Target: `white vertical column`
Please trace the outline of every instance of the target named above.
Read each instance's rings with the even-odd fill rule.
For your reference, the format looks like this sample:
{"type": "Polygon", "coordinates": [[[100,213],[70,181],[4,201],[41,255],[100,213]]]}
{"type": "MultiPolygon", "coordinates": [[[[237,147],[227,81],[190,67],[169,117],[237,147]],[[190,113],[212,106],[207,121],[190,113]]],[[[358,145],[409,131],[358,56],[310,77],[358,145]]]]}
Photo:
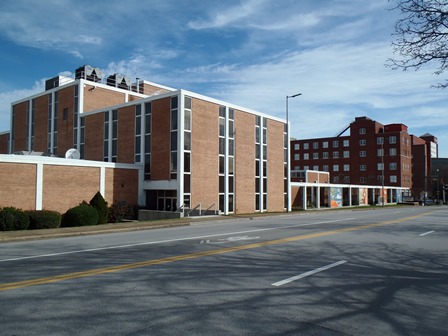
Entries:
{"type": "Polygon", "coordinates": [[[38,210],[42,210],[43,196],[43,163],[37,163],[36,166],[36,198],[35,209],[38,210]]]}
{"type": "Polygon", "coordinates": [[[317,198],[316,202],[317,204],[317,208],[320,209],[320,185],[318,185],[317,188],[317,193],[316,197],[317,195],[316,199],[317,198]]]}
{"type": "MultiPolygon", "coordinates": [[[[184,92],[180,91],[178,98],[178,104],[177,123],[178,127],[177,130],[178,134],[177,157],[177,208],[181,207],[184,203],[184,140],[185,133],[184,131],[185,127],[184,122],[184,106],[185,96],[184,92]]],[[[190,198],[190,202],[192,201],[190,198]]]]}
{"type": "Polygon", "coordinates": [[[106,170],[104,166],[100,167],[100,188],[99,190],[102,196],[105,198],[105,192],[106,178],[105,173],[106,175],[106,170]]]}
{"type": "Polygon", "coordinates": [[[304,186],[300,189],[302,189],[302,206],[303,210],[307,210],[307,186],[304,186]]]}

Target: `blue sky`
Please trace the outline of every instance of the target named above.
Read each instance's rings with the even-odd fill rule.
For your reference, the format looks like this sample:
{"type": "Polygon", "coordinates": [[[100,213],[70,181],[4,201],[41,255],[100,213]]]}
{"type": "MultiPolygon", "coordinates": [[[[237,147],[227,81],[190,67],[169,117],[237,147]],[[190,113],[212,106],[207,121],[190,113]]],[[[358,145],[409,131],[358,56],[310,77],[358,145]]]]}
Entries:
{"type": "Polygon", "coordinates": [[[245,1],[227,0],[144,0],[48,0],[44,1],[15,0],[0,2],[0,132],[10,130],[10,102],[44,90],[44,80],[60,74],[71,75],[77,67],[86,64],[100,68],[107,74],[122,73],[132,78],[137,77],[168,86],[192,91],[272,115],[285,118],[285,96],[301,92],[302,96],[289,100],[291,136],[301,138],[334,136],[358,116],[367,116],[382,123],[405,123],[409,128],[409,132],[418,136],[428,132],[439,138],[439,156],[448,158],[448,134],[447,91],[430,87],[445,79],[432,74],[436,70],[429,65],[418,71],[393,71],[384,66],[386,59],[393,56],[391,44],[394,24],[398,13],[390,10],[394,3],[387,0],[249,0],[245,1]]]}

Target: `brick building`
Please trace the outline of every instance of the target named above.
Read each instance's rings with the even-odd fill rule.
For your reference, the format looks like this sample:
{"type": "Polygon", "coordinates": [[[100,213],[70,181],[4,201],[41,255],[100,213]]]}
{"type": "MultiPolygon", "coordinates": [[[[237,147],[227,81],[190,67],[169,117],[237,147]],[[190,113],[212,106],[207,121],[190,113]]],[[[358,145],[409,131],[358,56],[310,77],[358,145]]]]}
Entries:
{"type": "Polygon", "coordinates": [[[46,91],[13,103],[11,113],[11,131],[0,134],[0,153],[14,153],[20,151],[38,151],[61,157],[71,148],[77,149],[82,160],[100,161],[138,165],[143,169],[138,182],[138,203],[148,209],[160,210],[191,209],[198,207],[218,210],[222,213],[245,213],[269,211],[285,211],[287,207],[287,159],[286,126],[284,120],[188,91],[175,89],[138,79],[133,84],[128,78],[115,74],[105,78],[99,69],[85,66],[76,70],[75,79],[59,76],[46,81],[46,91]]]}
{"type": "MultiPolygon", "coordinates": [[[[425,172],[430,171],[428,156],[428,150],[438,145],[434,137],[419,138],[408,133],[408,127],[403,124],[393,124],[385,125],[365,117],[357,117],[343,132],[334,137],[314,139],[292,140],[291,145],[291,167],[292,171],[310,170],[330,172],[330,182],[363,185],[384,185],[395,187],[413,188],[414,185],[418,187],[424,182],[425,172]],[[349,129],[351,135],[342,135],[349,129]]],[[[418,188],[412,193],[418,196],[418,188]]]]}

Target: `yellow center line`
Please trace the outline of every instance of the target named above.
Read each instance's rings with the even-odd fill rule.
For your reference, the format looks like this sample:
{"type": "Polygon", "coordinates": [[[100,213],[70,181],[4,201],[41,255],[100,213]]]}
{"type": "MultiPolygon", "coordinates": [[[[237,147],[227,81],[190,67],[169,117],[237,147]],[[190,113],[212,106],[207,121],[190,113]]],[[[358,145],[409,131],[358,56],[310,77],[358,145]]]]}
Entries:
{"type": "Polygon", "coordinates": [[[341,233],[361,230],[388,225],[400,223],[418,218],[433,212],[426,213],[394,220],[377,223],[322,232],[296,236],[267,241],[232,247],[218,249],[216,250],[193,253],[145,261],[108,267],[95,269],[84,271],[65,274],[34,279],[16,282],[0,284],[0,291],[4,291],[45,284],[68,280],[93,276],[137,268],[170,263],[185,260],[189,260],[204,257],[251,249],[267,246],[280,244],[302,240],[320,237],[341,233]]]}

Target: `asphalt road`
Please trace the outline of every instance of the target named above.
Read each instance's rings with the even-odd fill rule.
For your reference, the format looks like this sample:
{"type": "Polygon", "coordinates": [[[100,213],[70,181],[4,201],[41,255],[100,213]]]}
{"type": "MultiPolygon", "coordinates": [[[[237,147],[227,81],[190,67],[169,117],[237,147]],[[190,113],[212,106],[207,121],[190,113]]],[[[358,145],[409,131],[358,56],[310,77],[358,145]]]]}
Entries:
{"type": "Polygon", "coordinates": [[[327,211],[270,217],[203,222],[186,227],[0,244],[0,335],[406,335],[447,335],[448,297],[448,207],[410,207],[355,211],[327,211]]]}

